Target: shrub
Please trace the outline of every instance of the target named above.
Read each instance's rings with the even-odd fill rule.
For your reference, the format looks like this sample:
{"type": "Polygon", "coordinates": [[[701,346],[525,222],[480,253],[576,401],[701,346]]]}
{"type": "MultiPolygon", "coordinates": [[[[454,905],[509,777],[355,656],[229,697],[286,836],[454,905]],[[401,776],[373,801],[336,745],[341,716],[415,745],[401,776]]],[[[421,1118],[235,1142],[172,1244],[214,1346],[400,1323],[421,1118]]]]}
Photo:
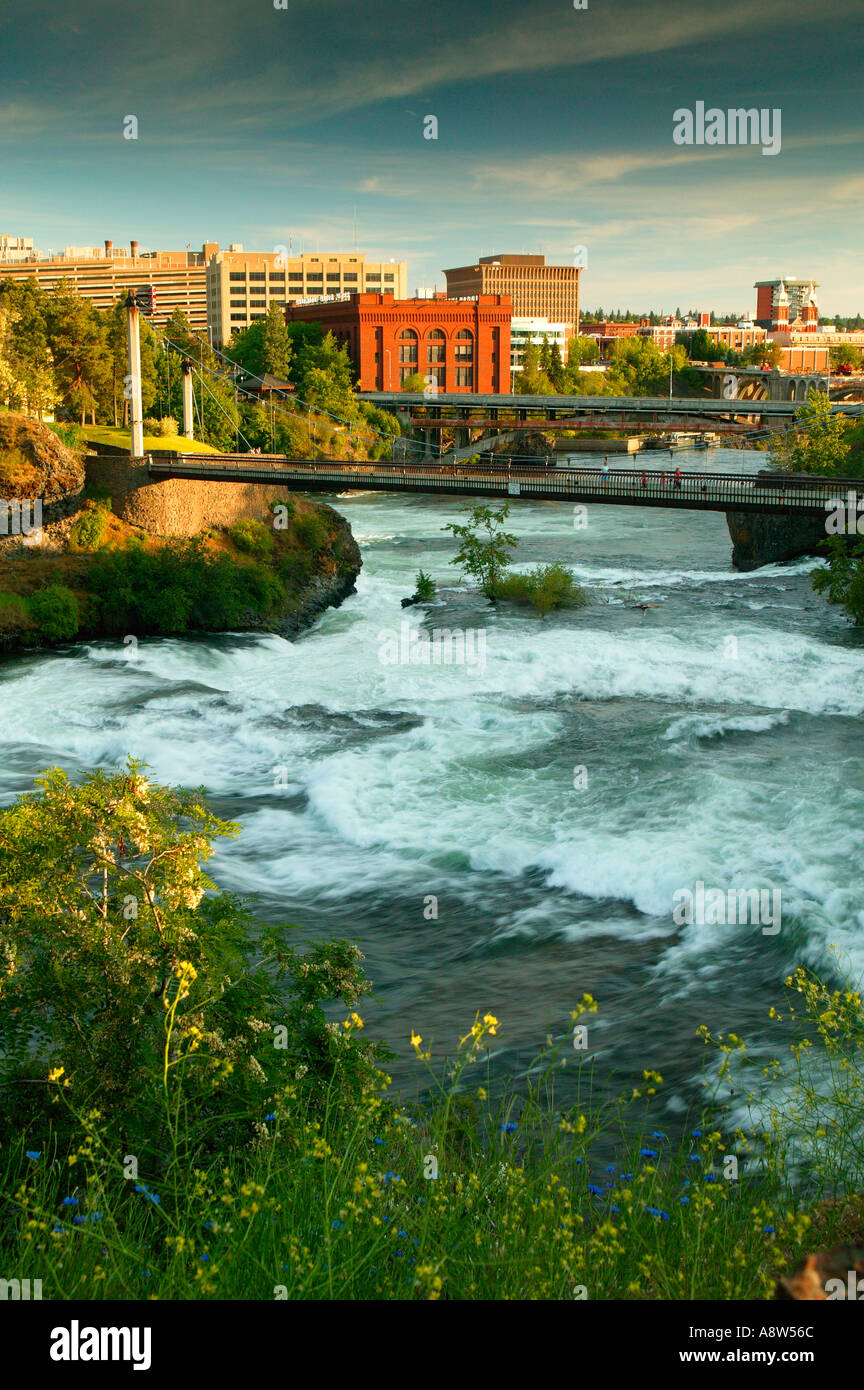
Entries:
{"type": "Polygon", "coordinates": [[[0,632],[8,632],[27,628],[32,626],[34,621],[30,608],[26,599],[17,594],[0,592],[0,632]]]}
{"type": "Polygon", "coordinates": [[[312,1111],[328,1098],[352,1110],[374,1082],[376,1047],[328,1024],[322,1005],[340,998],[351,1008],[368,989],[359,970],[360,953],[346,941],[318,945],[298,959],[283,927],[251,933],[248,912],[234,897],[219,891],[204,869],[215,839],[236,835],[239,827],[214,817],[196,794],[149,783],[140,765],[130,760],[120,773],[90,772],[78,788],[56,767],[37,780],[38,789],[0,813],[0,910],[4,923],[4,987],[0,997],[0,1135],[4,1141],[23,1130],[46,1139],[48,1125],[62,1144],[95,1102],[102,1133],[139,1157],[177,1156],[178,1146],[251,1139],[276,1091],[303,1076],[303,1097],[312,1111]]]}
{"type": "Polygon", "coordinates": [[[423,601],[428,600],[435,596],[437,589],[436,581],[422,570],[418,571],[415,588],[415,597],[423,601]]]}
{"type": "Polygon", "coordinates": [[[248,519],[236,523],[229,531],[231,538],[238,549],[265,559],[271,555],[274,547],[274,535],[260,520],[248,519]]]}
{"type": "Polygon", "coordinates": [[[554,609],[567,607],[572,608],[584,606],[588,600],[587,594],[575,581],[572,571],[559,564],[538,567],[526,573],[509,573],[496,582],[493,597],[532,606],[542,616],[554,609]]]}
{"type": "Polygon", "coordinates": [[[145,436],[154,437],[158,437],[161,433],[161,420],[155,417],[146,417],[143,421],[143,431],[145,436]]]}
{"type": "Polygon", "coordinates": [[[173,417],[167,416],[161,419],[159,423],[159,433],[162,437],[177,436],[179,432],[178,423],[173,417]]]}
{"type": "Polygon", "coordinates": [[[320,550],[325,544],[328,538],[328,527],[325,519],[319,512],[311,512],[297,519],[295,523],[295,534],[299,543],[313,551],[320,550]]]}
{"type": "Polygon", "coordinates": [[[77,633],[80,621],[78,600],[73,592],[62,584],[52,584],[33,593],[29,598],[29,609],[41,635],[52,641],[68,640],[77,633]]]}
{"type": "Polygon", "coordinates": [[[179,633],[190,630],[222,631],[247,625],[251,614],[264,623],[275,620],[285,600],[285,586],[272,569],[260,562],[240,563],[228,554],[209,555],[200,536],[189,540],[173,540],[152,553],[135,544],[103,554],[91,568],[85,581],[96,599],[103,625],[113,633],[179,633]]]}
{"type": "Polygon", "coordinates": [[[108,521],[108,514],[103,506],[90,502],[78,516],[70,531],[70,549],[82,551],[97,551],[103,542],[108,521]]]}

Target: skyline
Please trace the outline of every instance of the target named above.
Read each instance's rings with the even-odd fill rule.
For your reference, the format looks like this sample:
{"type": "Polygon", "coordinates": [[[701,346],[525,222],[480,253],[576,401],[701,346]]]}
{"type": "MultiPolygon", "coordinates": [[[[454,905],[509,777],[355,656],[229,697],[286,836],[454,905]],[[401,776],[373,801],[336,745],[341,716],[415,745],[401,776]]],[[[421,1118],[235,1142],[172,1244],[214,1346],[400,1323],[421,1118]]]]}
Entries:
{"type": "Polygon", "coordinates": [[[855,103],[854,43],[863,28],[859,5],[838,0],[829,20],[801,0],[776,0],[769,13],[736,2],[714,13],[672,0],[660,15],[628,0],[576,9],[544,0],[532,8],[483,0],[468,11],[449,0],[429,10],[383,2],[368,21],[338,0],[243,6],[241,14],[221,0],[206,9],[158,0],[147,13],[93,0],[85,18],[6,7],[0,60],[5,96],[0,106],[0,231],[32,237],[39,249],[137,239],[144,248],[198,249],[206,239],[263,251],[291,241],[294,251],[349,251],[355,245],[369,257],[408,261],[408,288],[444,284],[443,270],[497,252],[530,252],[572,264],[574,245],[588,247],[580,297],[586,309],[754,311],[754,281],[788,274],[816,279],[823,314],[855,314],[864,306],[864,255],[856,243],[864,205],[864,176],[845,172],[864,131],[855,103]],[[675,145],[673,113],[697,104],[782,110],[782,147],[768,160],[758,147],[675,145]],[[139,120],[138,140],[122,136],[128,114],[139,120]],[[438,119],[438,139],[423,139],[427,116],[438,119]]]}

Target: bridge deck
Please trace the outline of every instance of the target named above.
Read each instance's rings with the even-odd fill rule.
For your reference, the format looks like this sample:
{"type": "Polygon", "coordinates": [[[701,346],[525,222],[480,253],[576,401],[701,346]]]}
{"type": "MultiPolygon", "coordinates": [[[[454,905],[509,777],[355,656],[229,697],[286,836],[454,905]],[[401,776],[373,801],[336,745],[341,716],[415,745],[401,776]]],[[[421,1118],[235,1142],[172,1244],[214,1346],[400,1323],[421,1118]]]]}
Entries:
{"type": "Polygon", "coordinates": [[[855,484],[853,480],[822,480],[799,475],[769,474],[749,475],[683,471],[677,484],[673,470],[611,469],[605,476],[601,469],[559,467],[554,469],[499,465],[470,468],[462,465],[435,467],[425,464],[351,464],[330,460],[313,461],[274,456],[153,453],[148,456],[148,472],[155,479],[179,478],[284,485],[294,490],[339,492],[351,490],[449,493],[671,508],[696,510],[823,514],[855,484]]]}

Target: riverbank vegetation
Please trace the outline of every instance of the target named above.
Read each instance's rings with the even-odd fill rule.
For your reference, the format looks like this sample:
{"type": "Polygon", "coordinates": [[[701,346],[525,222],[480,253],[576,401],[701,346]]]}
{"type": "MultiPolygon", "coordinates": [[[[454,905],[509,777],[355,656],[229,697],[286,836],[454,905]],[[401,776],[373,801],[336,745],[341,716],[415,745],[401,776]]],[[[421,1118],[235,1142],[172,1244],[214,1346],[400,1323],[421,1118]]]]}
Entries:
{"type": "Polygon", "coordinates": [[[249,520],[189,538],[156,538],[120,520],[110,511],[110,499],[90,500],[71,524],[65,549],[59,552],[31,546],[6,553],[0,585],[0,637],[9,645],[24,646],[103,637],[135,637],[255,629],[274,630],[303,602],[305,589],[317,578],[346,577],[360,564],[349,532],[337,515],[305,499],[288,498],[272,507],[272,524],[249,520]]]}
{"type": "MultiPolygon", "coordinates": [[[[211,812],[200,794],[158,785],[132,760],[120,773],[90,772],[75,786],[56,768],[0,815],[0,904],[3,963],[0,991],[0,1164],[3,1170],[0,1245],[6,1277],[41,1279],[44,1299],[122,1299],[729,1299],[765,1297],[791,1262],[816,1243],[861,1239],[864,1154],[856,1136],[862,1096],[863,1001],[853,988],[830,992],[804,971],[788,981],[796,1031],[787,1064],[778,1063],[772,1103],[757,1132],[730,1131],[713,1103],[670,1136],[658,1121],[663,1075],[646,1065],[639,1083],[615,1100],[592,1084],[595,1000],[583,994],[517,1084],[492,1070],[488,1051],[506,1035],[507,1017],[479,1011],[450,1058],[413,1031],[410,1040],[424,1094],[414,1102],[396,1096],[386,1070],[388,1050],[370,1037],[362,956],[349,941],[303,943],[295,926],[263,926],[242,901],[221,891],[206,870],[215,844],[239,833],[211,812]]],[[[732,1034],[707,1041],[721,1060],[717,1086],[748,1065],[743,1042],[732,1034]]]]}

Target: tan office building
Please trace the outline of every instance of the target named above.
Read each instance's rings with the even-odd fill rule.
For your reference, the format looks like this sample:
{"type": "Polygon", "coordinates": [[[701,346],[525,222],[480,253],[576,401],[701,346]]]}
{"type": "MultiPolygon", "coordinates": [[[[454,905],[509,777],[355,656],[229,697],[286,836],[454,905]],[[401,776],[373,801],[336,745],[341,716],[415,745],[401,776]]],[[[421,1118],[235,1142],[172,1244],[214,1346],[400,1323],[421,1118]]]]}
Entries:
{"type": "Polygon", "coordinates": [[[580,267],[569,265],[547,265],[544,255],[503,254],[479,258],[475,265],[445,270],[448,298],[474,297],[480,294],[509,294],[513,303],[513,318],[545,318],[559,324],[566,324],[572,336],[578,332],[580,267]]]}
{"type": "Polygon", "coordinates": [[[254,320],[264,316],[272,303],[284,305],[291,300],[316,299],[353,293],[391,293],[398,299],[406,295],[407,267],[406,262],[371,262],[360,252],[304,254],[292,257],[276,251],[267,253],[246,252],[237,244],[223,251],[217,248],[210,254],[207,265],[207,293],[208,319],[214,345],[227,344],[233,331],[247,328],[254,320]]]}
{"type": "Polygon", "coordinates": [[[153,322],[162,327],[176,307],[183,311],[193,327],[207,334],[206,260],[211,251],[218,248],[216,243],[206,244],[201,251],[139,251],[137,242],[132,240],[129,249],[115,248],[110,240],[106,240],[103,247],[70,247],[61,255],[42,260],[37,253],[30,259],[7,263],[0,261],[0,277],[23,281],[33,276],[44,290],[51,292],[63,280],[70,282],[83,298],[90,299],[100,311],[110,309],[122,295],[145,285],[153,285],[156,304],[153,322]]]}

